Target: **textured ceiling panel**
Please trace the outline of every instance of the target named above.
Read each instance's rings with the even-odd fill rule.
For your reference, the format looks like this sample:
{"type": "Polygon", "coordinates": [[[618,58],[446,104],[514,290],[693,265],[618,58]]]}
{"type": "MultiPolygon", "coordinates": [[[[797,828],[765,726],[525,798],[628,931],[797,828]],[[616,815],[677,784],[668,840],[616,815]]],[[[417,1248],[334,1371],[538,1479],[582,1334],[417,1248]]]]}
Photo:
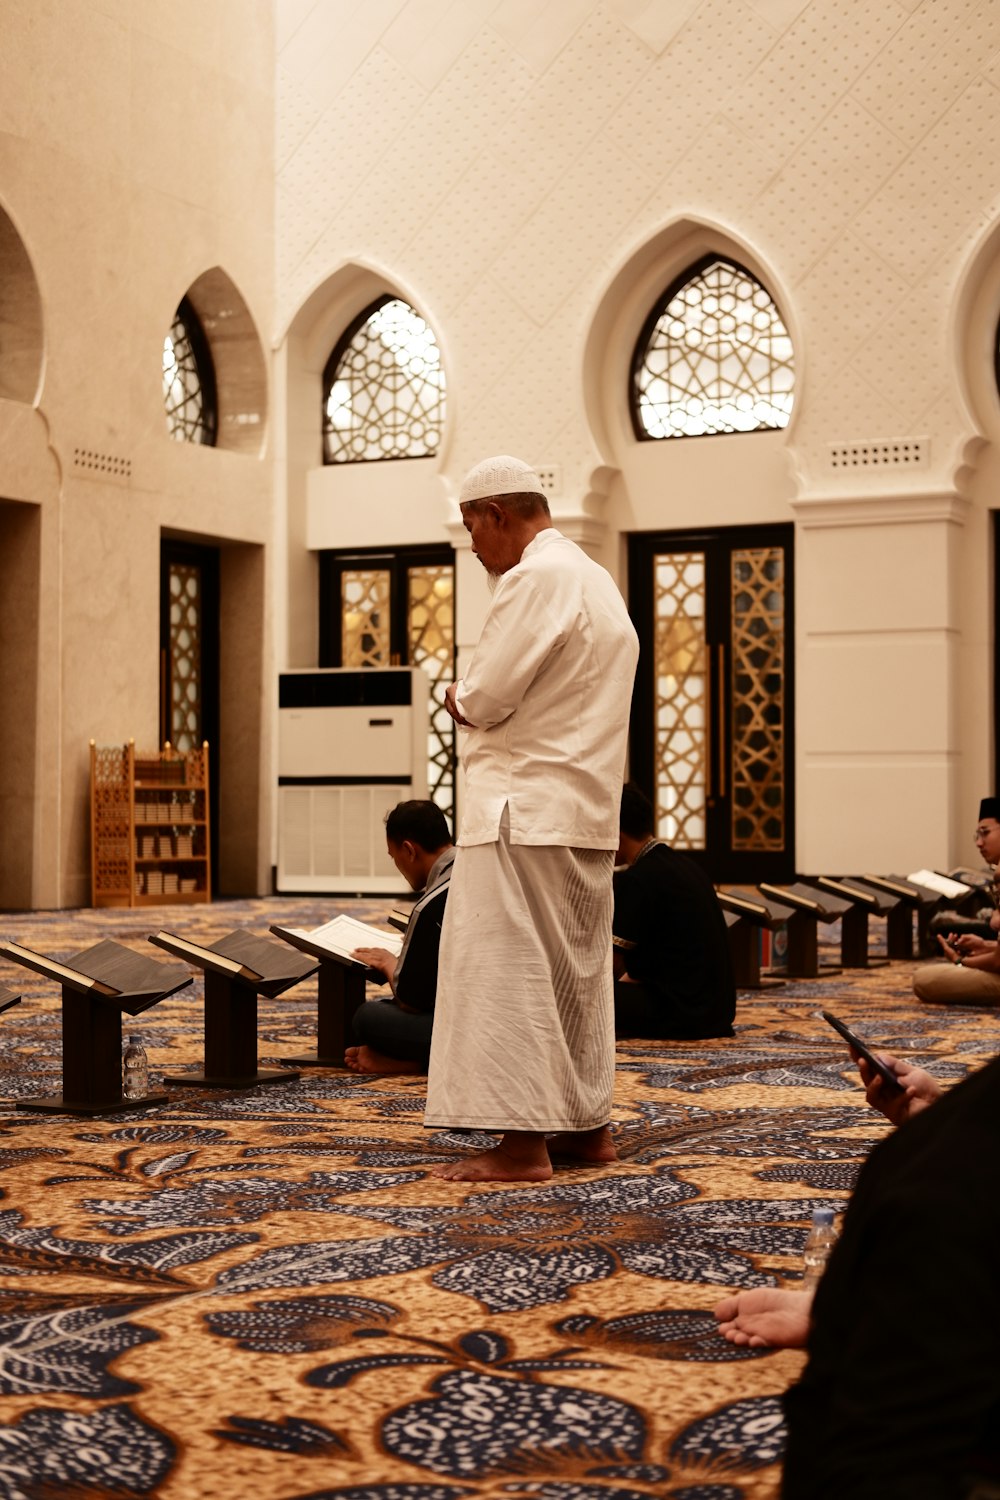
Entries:
{"type": "Polygon", "coordinates": [[[724,110],[735,124],[786,160],[846,92],[905,20],[906,12],[893,0],[879,0],[870,4],[855,0],[825,0],[807,7],[765,58],[750,80],[735,92],[724,110]]]}
{"type": "Polygon", "coordinates": [[[501,0],[491,15],[490,24],[538,75],[543,73],[568,43],[577,29],[594,9],[593,0],[561,0],[555,4],[539,4],[537,0],[501,0]]]}
{"type": "Polygon", "coordinates": [[[790,27],[809,3],[809,0],[749,0],[753,8],[776,32],[782,32],[790,27]]]}
{"type": "Polygon", "coordinates": [[[654,184],[628,168],[627,161],[613,144],[602,141],[557,187],[494,263],[493,272],[515,299],[540,324],[545,323],[552,310],[562,302],[568,289],[578,284],[603,250],[599,235],[599,223],[605,213],[620,221],[636,213],[654,184]],[[579,225],[579,232],[569,237],[560,228],[569,221],[579,225]]]}
{"type": "MultiPolygon", "coordinates": [[[[909,298],[910,284],[891,269],[888,263],[852,234],[845,233],[824,257],[814,265],[805,279],[796,289],[796,305],[807,333],[821,337],[824,352],[840,363],[856,352],[889,313],[909,298]]],[[[808,360],[811,356],[811,344],[804,352],[808,360]]]]}
{"type": "Polygon", "coordinates": [[[1000,50],[1000,6],[980,0],[935,0],[935,4],[925,6],[896,34],[858,83],[856,97],[879,119],[909,145],[916,141],[949,109],[967,85],[976,66],[1000,50]]]}
{"type": "Polygon", "coordinates": [[[951,298],[947,277],[939,272],[915,289],[903,303],[898,305],[876,326],[852,363],[852,369],[871,383],[882,383],[886,389],[898,392],[905,424],[899,431],[914,431],[917,418],[939,395],[948,382],[949,369],[947,319],[951,298]],[[912,361],[911,330],[915,325],[921,329],[929,356],[917,365],[912,361]]]}
{"type": "Polygon", "coordinates": [[[754,211],[754,222],[765,226],[785,247],[788,282],[794,284],[843,232],[859,208],[877,191],[903,159],[906,150],[896,137],[851,99],[845,99],[826,116],[790,162],[760,196],[754,211]],[[811,204],[808,216],[801,213],[804,194],[811,204]]]}
{"type": "Polygon", "coordinates": [[[741,0],[707,0],[667,53],[639,79],[608,122],[607,135],[638,162],[662,174],[699,140],[711,120],[713,110],[725,106],[730,90],[747,80],[774,40],[773,35],[741,0]],[[719,49],[719,34],[723,26],[727,37],[727,47],[719,49]]]}
{"type": "Polygon", "coordinates": [[[983,79],[974,81],[948,112],[888,180],[882,192],[861,210],[854,223],[855,231],[901,273],[912,280],[946,253],[967,226],[975,230],[983,214],[992,211],[999,197],[996,173],[985,172],[983,163],[996,161],[1000,148],[1000,111],[997,90],[983,79]]]}
{"type": "Polygon", "coordinates": [[[495,7],[495,0],[409,0],[381,39],[381,45],[427,91],[435,89],[489,18],[495,7]]]}
{"type": "Polygon", "coordinates": [[[609,9],[624,22],[643,43],[655,53],[659,54],[673,41],[681,29],[697,9],[699,0],[649,0],[643,4],[636,4],[629,0],[610,0],[609,9]]]}
{"type": "Polygon", "coordinates": [[[278,67],[276,78],[277,117],[275,149],[276,167],[280,171],[317,122],[321,113],[320,109],[305,91],[300,83],[278,67]]]}
{"type": "Polygon", "coordinates": [[[718,220],[740,232],[741,227],[751,230],[749,223],[742,227],[741,221],[773,175],[773,163],[757,149],[756,143],[723,117],[717,117],[706,124],[686,155],[664,180],[655,194],[650,209],[659,220],[687,211],[718,220]]]}

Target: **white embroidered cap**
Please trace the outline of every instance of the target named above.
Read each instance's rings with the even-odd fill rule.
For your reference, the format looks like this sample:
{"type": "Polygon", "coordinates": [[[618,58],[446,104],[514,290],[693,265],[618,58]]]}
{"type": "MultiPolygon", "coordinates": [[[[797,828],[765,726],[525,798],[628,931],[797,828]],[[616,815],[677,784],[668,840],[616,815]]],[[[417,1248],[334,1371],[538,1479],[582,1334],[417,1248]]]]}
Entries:
{"type": "Polygon", "coordinates": [[[540,480],[535,470],[521,460],[508,455],[500,455],[486,459],[471,469],[463,480],[459,496],[459,505],[482,499],[509,494],[529,493],[544,494],[540,480]]]}

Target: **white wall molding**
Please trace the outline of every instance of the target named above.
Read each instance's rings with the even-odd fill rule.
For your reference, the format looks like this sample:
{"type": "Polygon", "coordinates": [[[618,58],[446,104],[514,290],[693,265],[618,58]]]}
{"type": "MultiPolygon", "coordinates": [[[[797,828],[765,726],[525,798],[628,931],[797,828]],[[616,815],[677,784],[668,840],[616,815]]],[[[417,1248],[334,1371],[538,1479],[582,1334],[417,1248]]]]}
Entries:
{"type": "Polygon", "coordinates": [[[936,490],[931,492],[890,494],[880,493],[841,495],[822,494],[801,496],[789,502],[798,524],[805,529],[844,528],[861,526],[910,525],[918,523],[948,523],[964,527],[971,508],[969,500],[952,490],[936,490]]]}

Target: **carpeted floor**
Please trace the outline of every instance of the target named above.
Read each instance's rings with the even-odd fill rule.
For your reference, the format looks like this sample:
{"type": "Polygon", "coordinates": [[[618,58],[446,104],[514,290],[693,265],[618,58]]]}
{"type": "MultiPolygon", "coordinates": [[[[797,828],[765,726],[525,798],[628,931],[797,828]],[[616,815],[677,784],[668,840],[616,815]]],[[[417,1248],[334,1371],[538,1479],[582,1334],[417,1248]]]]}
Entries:
{"type": "MultiPolygon", "coordinates": [[[[794,1281],[813,1205],[844,1205],[861,1159],[889,1126],[867,1109],[840,1042],[815,1012],[825,1004],[878,1043],[913,1056],[948,1082],[994,1055],[998,1027],[990,1013],[923,1008],[912,1000],[907,963],[741,995],[733,1041],[619,1045],[615,1117],[620,1163],[609,1169],[563,1169],[546,1185],[453,1185],[428,1176],[429,1164],[484,1142],[422,1129],[423,1081],[312,1070],[295,1082],[240,1092],[171,1088],[167,1106],[91,1120],[17,1112],[14,1100],[60,1088],[59,1002],[51,982],[0,961],[0,980],[22,991],[22,1004],[1,1016],[0,1262],[6,1428],[0,1431],[0,1500],[88,1495],[441,1500],[487,1496],[515,1500],[756,1500],[777,1495],[782,1435],[778,1396],[802,1366],[799,1354],[739,1351],[716,1336],[710,1310],[725,1288],[794,1281]]],[[[338,903],[278,899],[187,908],[0,915],[0,935],[60,958],[107,936],[163,959],[144,939],[162,926],[208,942],[239,926],[264,935],[271,920],[310,927],[331,916],[338,903]]],[[[138,1019],[153,1074],[201,1061],[202,1009],[200,982],[138,1019]]],[[[315,1044],[315,979],[259,1006],[262,1066],[315,1044]]],[[[340,906],[373,921],[395,903],[349,902],[340,906]]]]}

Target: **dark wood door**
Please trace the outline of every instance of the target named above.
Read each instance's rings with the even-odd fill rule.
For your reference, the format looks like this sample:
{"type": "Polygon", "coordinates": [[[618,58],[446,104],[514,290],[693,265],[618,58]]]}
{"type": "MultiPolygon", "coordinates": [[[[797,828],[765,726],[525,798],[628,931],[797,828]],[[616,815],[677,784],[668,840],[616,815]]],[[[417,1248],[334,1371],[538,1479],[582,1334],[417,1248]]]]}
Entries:
{"type": "Polygon", "coordinates": [[[655,802],[658,835],[699,860],[715,882],[782,880],[794,875],[794,817],[793,526],[779,526],[633,534],[629,540],[628,600],[641,645],[631,724],[630,774],[655,802]]]}
{"type": "Polygon", "coordinates": [[[160,746],[169,741],[174,748],[182,752],[209,742],[211,890],[218,891],[218,841],[221,774],[219,735],[219,554],[216,548],[163,539],[161,545],[160,622],[160,746]]]}

